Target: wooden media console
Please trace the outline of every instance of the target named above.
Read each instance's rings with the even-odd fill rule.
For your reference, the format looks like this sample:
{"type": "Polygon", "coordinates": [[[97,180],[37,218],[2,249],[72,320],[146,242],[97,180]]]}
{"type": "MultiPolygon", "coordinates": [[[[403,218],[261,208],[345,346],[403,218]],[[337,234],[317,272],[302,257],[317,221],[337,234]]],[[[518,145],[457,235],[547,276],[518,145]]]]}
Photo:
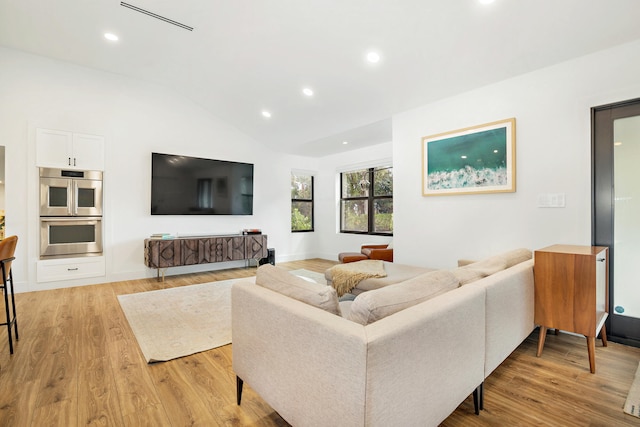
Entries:
{"type": "Polygon", "coordinates": [[[170,239],[157,239],[149,238],[144,240],[145,263],[148,267],[158,269],[158,280],[162,271],[162,278],[164,281],[164,269],[171,267],[194,265],[253,259],[259,260],[268,256],[267,242],[267,236],[262,234],[239,235],[223,235],[191,237],[182,237],[170,239]]]}

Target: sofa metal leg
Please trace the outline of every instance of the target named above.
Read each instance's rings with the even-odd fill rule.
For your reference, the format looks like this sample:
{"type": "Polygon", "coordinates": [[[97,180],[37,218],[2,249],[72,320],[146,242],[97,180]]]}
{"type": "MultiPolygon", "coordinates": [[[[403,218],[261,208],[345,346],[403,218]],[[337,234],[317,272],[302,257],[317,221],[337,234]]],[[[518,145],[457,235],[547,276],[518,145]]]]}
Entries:
{"type": "Polygon", "coordinates": [[[482,383],[474,390],[473,395],[475,414],[478,415],[480,414],[480,410],[484,410],[483,401],[484,388],[483,385],[485,383],[482,383]]]}
{"type": "Polygon", "coordinates": [[[241,404],[241,400],[243,387],[243,381],[240,377],[236,376],[236,381],[237,401],[237,405],[239,405],[241,404]]]}

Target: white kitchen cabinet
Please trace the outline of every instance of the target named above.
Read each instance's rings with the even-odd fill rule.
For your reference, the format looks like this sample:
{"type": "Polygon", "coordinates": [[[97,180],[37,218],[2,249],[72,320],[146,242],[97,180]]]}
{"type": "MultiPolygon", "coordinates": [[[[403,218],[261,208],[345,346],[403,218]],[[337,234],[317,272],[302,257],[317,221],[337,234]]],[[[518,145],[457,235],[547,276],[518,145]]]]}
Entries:
{"type": "Polygon", "coordinates": [[[37,261],[37,282],[46,282],[96,277],[104,276],[106,272],[104,256],[97,256],[93,257],[69,258],[62,258],[37,261]]]}
{"type": "Polygon", "coordinates": [[[36,165],[39,167],[46,167],[89,170],[104,170],[104,137],[101,136],[38,128],[36,131],[36,165]]]}

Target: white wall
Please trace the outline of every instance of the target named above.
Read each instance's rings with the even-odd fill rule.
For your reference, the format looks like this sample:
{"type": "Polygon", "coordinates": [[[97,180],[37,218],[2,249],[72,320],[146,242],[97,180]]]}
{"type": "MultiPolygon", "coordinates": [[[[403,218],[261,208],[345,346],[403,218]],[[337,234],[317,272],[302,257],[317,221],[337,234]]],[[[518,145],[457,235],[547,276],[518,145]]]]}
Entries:
{"type": "Polygon", "coordinates": [[[517,247],[539,248],[557,243],[590,245],[591,241],[591,154],[590,107],[640,97],[640,42],[635,42],[511,79],[408,111],[393,117],[394,194],[395,218],[394,258],[397,262],[446,268],[455,266],[458,258],[479,258],[517,247]],[[516,153],[517,189],[516,193],[429,197],[422,197],[421,137],[504,119],[516,117],[516,153]],[[566,208],[537,208],[537,197],[543,193],[566,193],[566,208]]]}
{"type": "MultiPolygon", "coordinates": [[[[0,145],[6,145],[6,192],[7,234],[17,234],[20,238],[14,270],[18,291],[24,291],[152,276],[156,273],[143,265],[143,239],[153,232],[231,232],[247,227],[262,228],[269,236],[269,247],[275,247],[278,262],[313,257],[336,259],[338,252],[356,250],[365,242],[389,242],[388,237],[339,234],[337,173],[353,168],[373,166],[393,158],[394,174],[394,256],[398,262],[437,267],[452,267],[459,257],[478,258],[518,246],[536,248],[555,243],[589,244],[591,239],[590,192],[590,107],[640,96],[640,41],[598,53],[424,106],[395,116],[393,142],[318,159],[272,153],[266,147],[212,116],[197,105],[166,88],[0,47],[0,145]],[[35,165],[34,128],[41,127],[104,135],[106,139],[105,202],[105,251],[107,259],[107,277],[47,285],[36,283],[35,268],[38,255],[37,172],[35,165]],[[504,194],[431,197],[421,197],[421,137],[502,119],[516,117],[517,192],[504,194]],[[255,184],[254,215],[249,217],[168,217],[149,215],[150,167],[151,150],[255,163],[255,184]],[[292,169],[310,171],[316,175],[316,233],[290,233],[290,174],[292,169]],[[567,205],[564,209],[536,208],[539,193],[565,193],[567,205]]],[[[176,268],[168,274],[186,271],[176,268]]]]}
{"type": "MultiPolygon", "coordinates": [[[[200,233],[237,232],[244,228],[261,228],[268,236],[268,245],[275,248],[279,260],[305,259],[315,245],[305,243],[315,239],[314,233],[292,236],[290,229],[290,172],[293,166],[310,169],[317,166],[313,159],[283,155],[272,152],[261,144],[221,121],[197,105],[166,88],[117,75],[110,74],[0,47],[0,145],[6,145],[6,197],[7,235],[16,234],[20,238],[14,268],[17,292],[153,276],[156,272],[145,267],[143,260],[143,239],[156,232],[200,233]],[[49,283],[36,283],[35,267],[38,259],[38,174],[35,165],[35,127],[39,127],[102,135],[106,137],[106,163],[104,177],[104,196],[105,252],[108,275],[97,279],[49,283]],[[254,216],[150,216],[150,156],[153,151],[255,163],[254,216]]],[[[202,267],[168,269],[167,274],[172,274],[203,269],[202,267]]],[[[226,264],[210,264],[207,269],[230,267],[226,264]]]]}

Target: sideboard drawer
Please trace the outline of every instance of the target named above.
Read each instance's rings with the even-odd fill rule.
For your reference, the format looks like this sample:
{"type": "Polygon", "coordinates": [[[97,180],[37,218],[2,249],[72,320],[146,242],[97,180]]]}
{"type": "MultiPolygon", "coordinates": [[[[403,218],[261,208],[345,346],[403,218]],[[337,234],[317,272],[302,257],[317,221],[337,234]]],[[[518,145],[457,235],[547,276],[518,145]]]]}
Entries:
{"type": "Polygon", "coordinates": [[[103,256],[95,256],[97,257],[73,258],[43,260],[37,261],[37,282],[45,282],[105,276],[105,260],[103,256]]]}

